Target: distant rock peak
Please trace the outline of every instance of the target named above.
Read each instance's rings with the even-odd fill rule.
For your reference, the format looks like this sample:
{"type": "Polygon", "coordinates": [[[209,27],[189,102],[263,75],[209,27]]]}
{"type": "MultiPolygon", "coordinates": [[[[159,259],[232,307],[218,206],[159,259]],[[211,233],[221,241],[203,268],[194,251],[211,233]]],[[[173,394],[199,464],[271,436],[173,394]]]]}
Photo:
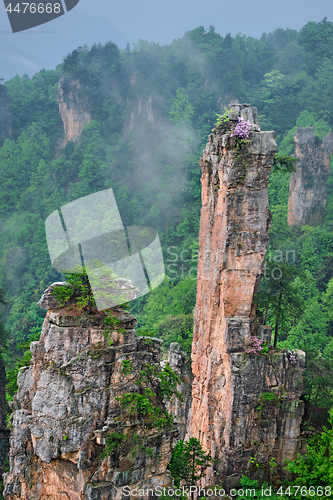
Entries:
{"type": "Polygon", "coordinates": [[[296,156],[300,159],[296,164],[296,171],[291,174],[289,189],[288,212],[288,226],[317,225],[324,219],[327,194],[326,182],[331,171],[330,166],[330,158],[333,152],[333,135],[331,131],[324,137],[322,143],[318,144],[316,140],[314,127],[298,127],[294,137],[296,149],[296,156]]]}
{"type": "Polygon", "coordinates": [[[87,103],[83,102],[80,97],[80,81],[75,80],[68,82],[70,88],[66,96],[62,86],[64,82],[62,78],[59,82],[57,98],[59,105],[59,110],[64,126],[64,139],[59,146],[64,147],[68,141],[76,142],[80,136],[85,125],[91,122],[91,116],[87,109],[87,103]]]}

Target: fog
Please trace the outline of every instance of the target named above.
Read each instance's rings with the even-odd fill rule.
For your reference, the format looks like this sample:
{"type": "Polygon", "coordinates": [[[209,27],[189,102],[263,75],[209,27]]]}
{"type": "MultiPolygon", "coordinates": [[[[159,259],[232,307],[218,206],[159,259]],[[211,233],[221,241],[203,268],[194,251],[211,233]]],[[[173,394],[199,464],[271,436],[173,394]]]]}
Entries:
{"type": "Polygon", "coordinates": [[[88,0],[80,0],[79,4],[68,13],[42,26],[13,34],[5,10],[5,6],[0,5],[0,78],[9,79],[18,74],[22,77],[25,72],[30,76],[41,69],[54,69],[68,53],[78,47],[86,44],[90,46],[94,43],[112,41],[122,48],[128,43],[132,44],[142,39],[168,45],[174,39],[181,38],[186,31],[202,26],[208,27],[214,25],[217,33],[224,35],[230,32],[233,36],[239,33],[258,38],[263,34],[282,28],[299,29],[310,20],[318,22],[325,17],[332,20],[333,6],[331,0],[321,0],[317,2],[297,0],[292,1],[258,0],[251,2],[244,0],[233,1],[228,0],[205,2],[201,0],[190,1],[186,0],[180,1],[172,0],[168,2],[145,0],[112,1],[102,0],[95,2],[88,0]]]}

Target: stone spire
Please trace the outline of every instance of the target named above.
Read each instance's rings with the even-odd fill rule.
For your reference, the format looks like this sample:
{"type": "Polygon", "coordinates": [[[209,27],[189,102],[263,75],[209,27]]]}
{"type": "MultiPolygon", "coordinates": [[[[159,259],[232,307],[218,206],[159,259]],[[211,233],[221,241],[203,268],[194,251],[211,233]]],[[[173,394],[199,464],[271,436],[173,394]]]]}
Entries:
{"type": "Polygon", "coordinates": [[[331,131],[324,138],[321,145],[316,143],[314,127],[298,127],[294,137],[296,145],[296,155],[299,159],[296,165],[296,172],[293,172],[290,179],[288,209],[288,222],[289,226],[314,225],[318,225],[324,218],[327,193],[326,182],[331,171],[330,166],[330,157],[333,152],[333,135],[331,131]]]}
{"type": "MultiPolygon", "coordinates": [[[[270,328],[256,325],[254,297],[258,290],[263,272],[271,217],[268,206],[268,179],[276,149],[275,132],[262,132],[257,122],[257,109],[244,104],[238,105],[229,105],[229,121],[223,123],[213,130],[200,161],[202,173],[202,203],[199,248],[197,297],[194,315],[194,328],[192,352],[192,366],[194,378],[192,393],[192,412],[187,436],[199,438],[203,448],[220,461],[214,470],[209,470],[203,484],[216,484],[248,465],[248,458],[256,453],[264,461],[270,456],[289,458],[294,455],[297,444],[297,439],[289,443],[289,453],[283,451],[276,432],[278,419],[288,418],[276,412],[271,412],[272,417],[265,430],[260,429],[254,409],[258,404],[258,397],[263,392],[274,391],[280,398],[285,384],[293,398],[298,399],[300,393],[293,387],[292,376],[285,368],[288,364],[287,353],[282,353],[266,356],[256,356],[246,353],[251,343],[251,336],[255,335],[270,341],[270,328]],[[249,144],[237,144],[237,138],[231,134],[240,118],[252,124],[249,144]],[[259,447],[254,442],[262,443],[259,447]]],[[[292,425],[298,438],[300,418],[299,414],[292,425]]],[[[304,358],[299,351],[298,364],[304,358]]]]}

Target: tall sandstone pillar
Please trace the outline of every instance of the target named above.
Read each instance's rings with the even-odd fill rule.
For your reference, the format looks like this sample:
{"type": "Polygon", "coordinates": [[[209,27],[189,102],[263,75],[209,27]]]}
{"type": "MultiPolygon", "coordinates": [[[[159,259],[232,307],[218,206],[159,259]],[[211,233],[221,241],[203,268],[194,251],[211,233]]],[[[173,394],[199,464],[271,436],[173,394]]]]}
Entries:
{"type": "Polygon", "coordinates": [[[327,194],[326,183],[331,172],[330,163],[330,157],[333,152],[333,135],[331,131],[323,138],[322,144],[317,144],[316,140],[314,127],[298,127],[294,137],[296,145],[296,155],[299,159],[296,165],[296,171],[292,173],[290,181],[288,207],[288,226],[317,225],[324,219],[327,194]]]}
{"type": "MultiPolygon", "coordinates": [[[[254,296],[258,291],[264,268],[270,222],[270,214],[268,206],[268,179],[276,149],[275,132],[262,132],[257,122],[257,109],[244,104],[229,106],[229,121],[213,130],[200,161],[202,172],[202,204],[200,229],[197,297],[194,315],[194,334],[192,352],[192,366],[194,378],[192,393],[192,410],[187,437],[197,437],[206,451],[220,462],[208,471],[202,485],[221,483],[248,467],[250,457],[254,455],[263,468],[268,457],[274,456],[280,463],[283,458],[294,458],[297,449],[302,405],[298,401],[301,389],[301,372],[296,389],[295,377],[288,362],[288,353],[271,351],[267,356],[250,355],[246,352],[251,344],[251,334],[270,341],[271,328],[257,325],[255,314],[254,296]],[[288,394],[298,407],[293,413],[281,410],[281,404],[270,408],[269,417],[265,419],[265,411],[259,415],[257,411],[259,396],[265,392],[274,392],[278,399],[288,394]],[[250,143],[237,150],[236,139],[231,134],[240,116],[251,122],[250,143]]],[[[297,368],[301,371],[304,362],[304,353],[297,351],[297,368]]]]}

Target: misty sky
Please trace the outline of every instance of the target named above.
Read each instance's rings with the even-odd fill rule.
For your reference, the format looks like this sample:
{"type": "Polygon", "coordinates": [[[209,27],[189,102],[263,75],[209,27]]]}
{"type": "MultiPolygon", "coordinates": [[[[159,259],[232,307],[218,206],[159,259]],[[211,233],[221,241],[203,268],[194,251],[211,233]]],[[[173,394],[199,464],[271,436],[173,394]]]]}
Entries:
{"type": "Polygon", "coordinates": [[[81,45],[112,41],[122,48],[141,39],[167,44],[176,38],[181,38],[185,32],[202,25],[207,28],[211,25],[223,36],[229,32],[233,35],[239,33],[258,38],[264,33],[268,33],[278,28],[286,28],[299,29],[309,21],[319,21],[325,17],[333,22],[333,4],[332,0],[217,0],[166,0],[81,0],[75,8],[63,16],[42,26],[19,33],[12,33],[2,0],[0,0],[0,78],[9,79],[18,73],[21,77],[25,72],[31,76],[42,68],[49,69],[55,68],[69,52],[81,45]]]}

